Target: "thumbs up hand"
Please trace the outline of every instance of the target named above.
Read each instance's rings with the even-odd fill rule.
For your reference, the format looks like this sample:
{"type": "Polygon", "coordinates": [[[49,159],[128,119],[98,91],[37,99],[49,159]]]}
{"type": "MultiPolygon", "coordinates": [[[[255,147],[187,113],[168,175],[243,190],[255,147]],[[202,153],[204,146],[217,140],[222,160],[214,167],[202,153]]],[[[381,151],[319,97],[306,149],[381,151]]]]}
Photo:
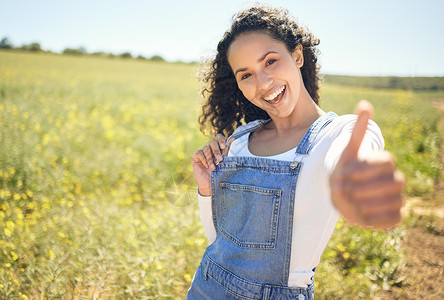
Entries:
{"type": "Polygon", "coordinates": [[[403,203],[402,196],[405,180],[401,172],[397,171],[393,156],[388,151],[377,151],[364,158],[358,157],[358,152],[367,129],[368,122],[373,113],[373,106],[368,101],[361,101],[354,111],[358,117],[349,142],[340,157],[330,177],[331,194],[333,203],[348,222],[357,225],[385,229],[391,228],[401,221],[401,208],[403,203]]]}

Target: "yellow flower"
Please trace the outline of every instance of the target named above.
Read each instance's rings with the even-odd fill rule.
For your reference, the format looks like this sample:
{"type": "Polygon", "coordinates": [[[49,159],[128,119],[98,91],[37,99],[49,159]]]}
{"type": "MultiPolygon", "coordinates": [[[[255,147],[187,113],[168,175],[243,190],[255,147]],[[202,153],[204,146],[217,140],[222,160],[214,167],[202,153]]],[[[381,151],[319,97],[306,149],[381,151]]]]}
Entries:
{"type": "Polygon", "coordinates": [[[10,221],[7,221],[6,224],[6,228],[13,230],[14,230],[15,226],[14,222],[10,221]]]}
{"type": "Polygon", "coordinates": [[[48,256],[49,256],[51,260],[55,259],[56,257],[55,253],[50,249],[48,249],[47,253],[48,251],[48,256]]]}
{"type": "Polygon", "coordinates": [[[18,255],[13,251],[10,252],[12,260],[15,261],[18,259],[18,255]]]}
{"type": "Polygon", "coordinates": [[[42,138],[42,141],[43,145],[46,145],[50,142],[51,138],[49,134],[44,134],[42,138]]]}
{"type": "Polygon", "coordinates": [[[7,237],[11,237],[13,231],[7,228],[4,228],[4,232],[7,237]]]}
{"type": "Polygon", "coordinates": [[[14,193],[13,198],[15,201],[19,201],[21,198],[20,194],[16,193],[14,193]]]}
{"type": "Polygon", "coordinates": [[[341,243],[340,242],[337,246],[337,249],[342,252],[345,252],[346,251],[346,247],[341,243]]]}
{"type": "Polygon", "coordinates": [[[35,207],[35,203],[33,202],[29,202],[28,204],[27,202],[26,208],[29,210],[33,210],[35,207]]]}
{"type": "Polygon", "coordinates": [[[190,282],[192,278],[190,274],[186,274],[185,273],[184,278],[187,282],[190,282]]]}

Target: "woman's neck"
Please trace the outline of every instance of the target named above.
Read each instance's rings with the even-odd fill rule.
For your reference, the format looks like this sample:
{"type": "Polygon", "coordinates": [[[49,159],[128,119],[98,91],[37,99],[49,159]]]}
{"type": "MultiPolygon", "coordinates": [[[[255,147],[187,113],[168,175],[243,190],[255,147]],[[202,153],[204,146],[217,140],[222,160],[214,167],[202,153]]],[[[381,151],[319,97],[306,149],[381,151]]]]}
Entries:
{"type": "Polygon", "coordinates": [[[304,89],[299,98],[294,110],[288,117],[284,118],[280,118],[275,116],[271,116],[272,120],[269,124],[269,129],[274,129],[277,135],[284,135],[290,131],[297,131],[305,129],[309,127],[321,116],[325,113],[312,99],[306,90],[304,89]]]}

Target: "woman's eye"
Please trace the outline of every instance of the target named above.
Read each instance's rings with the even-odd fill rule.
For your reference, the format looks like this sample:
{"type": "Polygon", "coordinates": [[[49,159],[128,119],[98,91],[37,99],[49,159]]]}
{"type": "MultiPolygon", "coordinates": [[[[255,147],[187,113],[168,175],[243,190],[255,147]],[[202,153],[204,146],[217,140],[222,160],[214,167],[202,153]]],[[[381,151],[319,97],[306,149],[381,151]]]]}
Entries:
{"type": "Polygon", "coordinates": [[[246,79],[252,75],[248,73],[245,74],[243,74],[241,78],[241,80],[242,80],[246,79]]]}
{"type": "Polygon", "coordinates": [[[268,66],[276,62],[276,59],[271,59],[267,61],[266,65],[268,66]]]}

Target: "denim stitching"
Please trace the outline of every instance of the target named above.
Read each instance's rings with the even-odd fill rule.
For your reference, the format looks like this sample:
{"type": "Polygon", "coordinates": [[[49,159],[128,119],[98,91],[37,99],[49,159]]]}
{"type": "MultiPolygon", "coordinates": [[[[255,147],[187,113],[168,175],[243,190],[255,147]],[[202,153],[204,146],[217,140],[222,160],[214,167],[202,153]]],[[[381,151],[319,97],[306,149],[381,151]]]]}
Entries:
{"type": "MultiPolygon", "coordinates": [[[[277,189],[271,189],[254,186],[234,184],[232,184],[225,182],[221,182],[220,185],[223,189],[223,200],[225,197],[226,189],[237,191],[249,191],[256,192],[263,195],[267,195],[272,197],[273,204],[273,208],[270,223],[269,240],[261,242],[253,241],[247,241],[241,240],[230,233],[224,228],[224,219],[221,220],[220,230],[223,234],[237,245],[242,248],[261,249],[275,249],[278,219],[280,207],[280,200],[282,191],[277,189]]],[[[227,210],[224,199],[221,204],[223,208],[223,215],[225,218],[227,210]]]]}

